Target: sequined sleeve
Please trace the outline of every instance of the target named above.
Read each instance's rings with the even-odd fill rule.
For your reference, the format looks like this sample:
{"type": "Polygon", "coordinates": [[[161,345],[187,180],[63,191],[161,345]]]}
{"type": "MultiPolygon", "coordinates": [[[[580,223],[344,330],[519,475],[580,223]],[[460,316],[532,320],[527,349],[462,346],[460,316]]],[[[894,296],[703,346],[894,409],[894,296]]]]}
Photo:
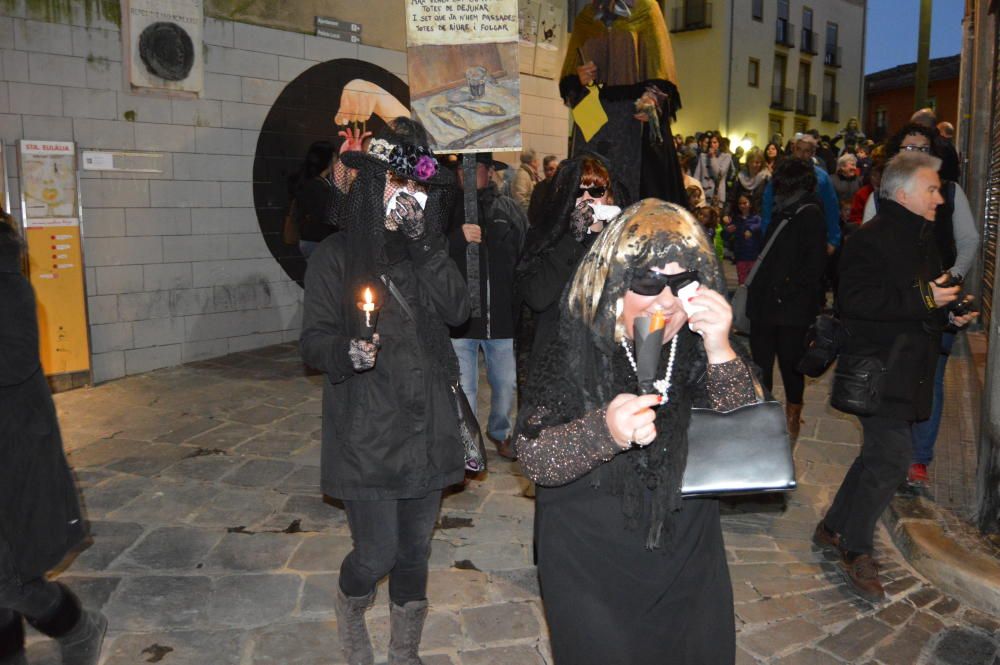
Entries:
{"type": "MultiPolygon", "coordinates": [[[[606,409],[602,408],[570,422],[542,429],[536,438],[531,438],[522,434],[515,440],[518,459],[526,476],[542,486],[556,486],[563,485],[581,477],[602,463],[609,461],[621,450],[609,433],[605,419],[606,409]]],[[[538,425],[544,415],[543,411],[529,418],[527,426],[538,425]]]]}
{"type": "Polygon", "coordinates": [[[744,405],[756,402],[758,398],[758,386],[755,377],[746,362],[742,358],[737,358],[728,362],[708,365],[706,375],[706,389],[712,408],[719,411],[728,411],[744,405]]]}

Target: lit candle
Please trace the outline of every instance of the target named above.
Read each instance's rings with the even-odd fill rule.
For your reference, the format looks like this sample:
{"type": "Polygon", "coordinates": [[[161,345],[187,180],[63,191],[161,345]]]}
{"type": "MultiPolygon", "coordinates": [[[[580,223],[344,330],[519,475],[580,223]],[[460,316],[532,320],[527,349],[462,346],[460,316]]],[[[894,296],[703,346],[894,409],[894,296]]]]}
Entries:
{"type": "Polygon", "coordinates": [[[362,305],[362,309],[365,313],[365,326],[370,329],[372,327],[371,322],[371,315],[375,308],[372,293],[370,288],[365,288],[364,295],[364,304],[362,305]]]}

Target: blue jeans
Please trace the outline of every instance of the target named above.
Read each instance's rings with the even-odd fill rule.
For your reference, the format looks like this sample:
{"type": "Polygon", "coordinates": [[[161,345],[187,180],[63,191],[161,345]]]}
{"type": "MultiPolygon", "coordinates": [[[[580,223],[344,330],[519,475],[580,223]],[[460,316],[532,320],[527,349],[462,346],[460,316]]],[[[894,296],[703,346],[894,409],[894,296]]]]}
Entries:
{"type": "Polygon", "coordinates": [[[462,387],[473,409],[477,410],[478,376],[478,352],[481,347],[485,356],[487,375],[492,394],[487,430],[489,436],[501,441],[509,437],[512,429],[512,418],[516,385],[516,372],[513,339],[451,339],[459,362],[462,387]]]}
{"type": "Polygon", "coordinates": [[[911,425],[912,448],[912,462],[926,465],[931,463],[941,420],[943,408],[943,400],[944,378],[947,361],[955,340],[955,333],[943,333],[941,340],[941,347],[934,379],[932,411],[930,416],[927,420],[915,422],[911,425]]]}

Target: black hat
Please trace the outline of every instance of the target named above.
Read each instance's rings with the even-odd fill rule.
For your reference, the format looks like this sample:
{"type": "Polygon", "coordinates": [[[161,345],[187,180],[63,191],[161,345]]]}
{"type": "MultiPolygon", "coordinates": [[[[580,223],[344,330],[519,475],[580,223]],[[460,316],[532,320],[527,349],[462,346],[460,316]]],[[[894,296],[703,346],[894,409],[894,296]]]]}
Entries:
{"type": "Polygon", "coordinates": [[[351,151],[343,153],[340,158],[347,167],[356,169],[374,167],[426,185],[448,185],[453,183],[452,175],[446,173],[440,168],[441,164],[430,149],[422,146],[405,143],[394,143],[384,138],[375,138],[370,141],[367,152],[351,151]]]}
{"type": "MultiPolygon", "coordinates": [[[[491,167],[498,171],[508,168],[508,164],[500,161],[494,160],[492,152],[476,152],[475,155],[475,161],[491,167]]],[[[450,169],[455,170],[460,169],[462,164],[462,154],[451,153],[440,156],[442,164],[450,169]]]]}

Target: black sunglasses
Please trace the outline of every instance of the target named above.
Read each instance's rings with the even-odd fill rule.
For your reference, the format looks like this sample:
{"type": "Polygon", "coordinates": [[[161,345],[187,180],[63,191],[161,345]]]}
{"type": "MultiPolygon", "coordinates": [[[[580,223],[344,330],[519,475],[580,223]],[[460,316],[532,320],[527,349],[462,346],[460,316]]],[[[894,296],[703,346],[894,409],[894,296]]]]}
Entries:
{"type": "Polygon", "coordinates": [[[607,186],[593,186],[589,187],[581,187],[577,189],[576,198],[581,198],[585,193],[589,193],[591,197],[597,199],[603,197],[607,190],[607,186]]]}
{"type": "Polygon", "coordinates": [[[692,283],[701,281],[698,271],[687,271],[672,275],[650,270],[642,274],[633,277],[629,287],[630,291],[643,296],[655,296],[660,294],[668,286],[675,297],[682,288],[692,283]]]}

